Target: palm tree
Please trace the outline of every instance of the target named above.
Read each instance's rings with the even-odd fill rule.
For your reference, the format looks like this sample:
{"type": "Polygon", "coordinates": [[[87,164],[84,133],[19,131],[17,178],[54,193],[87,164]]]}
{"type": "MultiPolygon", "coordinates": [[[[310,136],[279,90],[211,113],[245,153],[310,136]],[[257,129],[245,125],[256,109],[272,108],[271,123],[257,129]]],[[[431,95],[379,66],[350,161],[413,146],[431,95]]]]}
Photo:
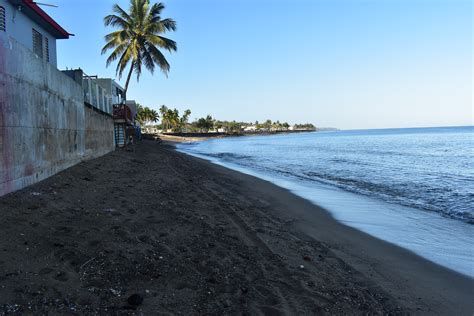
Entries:
{"type": "Polygon", "coordinates": [[[179,113],[177,109],[171,110],[172,109],[168,109],[166,114],[167,120],[167,122],[174,131],[176,130],[179,125],[179,113]]]}
{"type": "Polygon", "coordinates": [[[125,86],[125,96],[127,91],[132,73],[135,72],[138,81],[141,74],[143,64],[152,74],[157,64],[166,76],[169,71],[170,66],[160,49],[164,49],[170,52],[177,50],[177,45],[174,41],[160,35],[167,32],[176,30],[176,22],[170,18],[161,19],[161,11],[166,7],[161,3],[155,3],[151,5],[149,0],[131,0],[128,13],[115,3],[112,10],[114,14],[109,15],[104,18],[104,22],[105,26],[117,27],[119,29],[105,36],[106,45],[102,49],[102,54],[105,54],[108,50],[113,49],[106,62],[107,66],[118,59],[116,70],[118,77],[121,78],[124,70],[130,63],[130,67],[125,86]]]}
{"type": "Polygon", "coordinates": [[[180,120],[181,122],[181,130],[184,126],[184,128],[187,133],[187,126],[189,118],[190,114],[191,116],[191,112],[188,108],[187,110],[185,110],[180,120]]]}
{"type": "Polygon", "coordinates": [[[162,128],[165,132],[167,129],[167,116],[168,108],[164,105],[162,105],[159,110],[160,114],[161,114],[162,122],[162,128]]]}
{"type": "Polygon", "coordinates": [[[136,119],[141,125],[144,121],[144,116],[143,114],[144,108],[141,104],[137,103],[136,108],[137,112],[136,117],[136,119]]]}
{"type": "Polygon", "coordinates": [[[158,121],[159,117],[159,115],[157,111],[149,108],[150,107],[144,107],[138,103],[137,108],[137,119],[140,124],[142,124],[147,125],[158,121]]]}
{"type": "Polygon", "coordinates": [[[158,112],[156,110],[152,109],[151,109],[149,114],[148,121],[151,123],[156,123],[158,121],[159,117],[158,112]]]}

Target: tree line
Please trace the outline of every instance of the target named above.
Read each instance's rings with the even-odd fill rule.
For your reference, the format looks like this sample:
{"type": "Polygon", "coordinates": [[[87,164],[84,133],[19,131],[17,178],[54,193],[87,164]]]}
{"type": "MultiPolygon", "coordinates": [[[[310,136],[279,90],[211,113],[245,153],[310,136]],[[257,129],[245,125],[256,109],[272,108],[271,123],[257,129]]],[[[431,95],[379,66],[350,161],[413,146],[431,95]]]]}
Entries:
{"type": "Polygon", "coordinates": [[[184,111],[182,116],[176,108],[172,109],[164,105],[160,106],[159,111],[154,110],[138,104],[136,120],[143,128],[147,129],[152,127],[163,132],[173,132],[177,133],[181,132],[196,133],[218,132],[227,133],[258,132],[286,131],[291,130],[316,130],[315,126],[310,123],[300,124],[296,124],[292,126],[287,122],[273,121],[269,119],[263,122],[255,121],[254,123],[233,121],[218,120],[209,115],[196,119],[192,122],[188,122],[192,111],[188,109],[184,111]]]}

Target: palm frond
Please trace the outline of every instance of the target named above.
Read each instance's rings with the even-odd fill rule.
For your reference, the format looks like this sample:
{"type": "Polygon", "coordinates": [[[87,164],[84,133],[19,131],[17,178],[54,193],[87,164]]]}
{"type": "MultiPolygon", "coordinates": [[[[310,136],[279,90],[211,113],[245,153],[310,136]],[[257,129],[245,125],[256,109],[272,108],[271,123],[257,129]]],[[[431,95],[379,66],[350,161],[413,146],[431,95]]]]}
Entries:
{"type": "Polygon", "coordinates": [[[132,20],[129,14],[124,10],[117,4],[114,4],[112,8],[112,11],[116,13],[120,17],[124,20],[130,22],[132,20]]]}
{"type": "Polygon", "coordinates": [[[104,25],[106,26],[119,27],[123,29],[127,29],[132,27],[131,26],[130,22],[116,15],[112,14],[113,15],[107,15],[104,19],[104,25]]]}
{"type": "Polygon", "coordinates": [[[137,81],[138,83],[142,72],[142,62],[143,58],[138,58],[136,59],[135,59],[133,64],[134,66],[134,71],[136,75],[137,79],[137,81]]]}
{"type": "Polygon", "coordinates": [[[128,37],[130,37],[130,32],[126,30],[121,30],[113,32],[112,32],[104,36],[106,42],[110,42],[113,41],[119,43],[127,40],[128,37]]]}
{"type": "Polygon", "coordinates": [[[132,0],[131,8],[131,17],[132,15],[134,21],[134,25],[140,29],[144,27],[145,18],[148,11],[149,5],[149,0],[132,0]]]}
{"type": "MultiPolygon", "coordinates": [[[[123,43],[123,44],[118,45],[114,50],[109,56],[107,59],[106,64],[107,67],[114,61],[119,57],[119,55],[123,54],[125,50],[126,50],[128,46],[127,43],[123,43]]],[[[106,47],[109,43],[103,48],[103,52],[107,50],[106,47]]]]}
{"type": "Polygon", "coordinates": [[[155,63],[153,58],[149,51],[147,50],[147,46],[145,42],[141,40],[140,44],[141,50],[140,50],[143,61],[146,68],[153,74],[154,72],[155,67],[155,63]]]}
{"type": "Polygon", "coordinates": [[[116,74],[117,74],[120,79],[121,77],[123,72],[131,58],[132,55],[131,50],[132,52],[131,45],[129,45],[124,51],[121,56],[118,62],[116,69],[116,74]]]}
{"type": "MultiPolygon", "coordinates": [[[[162,32],[169,31],[176,31],[177,27],[177,23],[173,19],[167,18],[165,19],[159,20],[159,22],[162,26],[162,27],[165,31],[162,32]]],[[[150,21],[153,23],[156,21],[150,21]]]]}
{"type": "Polygon", "coordinates": [[[157,3],[153,4],[151,8],[150,7],[149,16],[152,18],[157,17],[159,18],[161,14],[161,11],[165,9],[165,5],[164,4],[160,2],[161,3],[157,3]]]}
{"type": "Polygon", "coordinates": [[[176,42],[165,37],[164,37],[157,35],[152,34],[148,35],[147,33],[146,37],[147,41],[152,44],[156,46],[158,46],[169,51],[170,52],[177,51],[177,46],[176,42]]]}
{"type": "Polygon", "coordinates": [[[170,66],[165,57],[154,45],[147,45],[147,48],[153,59],[159,66],[163,73],[167,76],[170,69],[170,66]]]}

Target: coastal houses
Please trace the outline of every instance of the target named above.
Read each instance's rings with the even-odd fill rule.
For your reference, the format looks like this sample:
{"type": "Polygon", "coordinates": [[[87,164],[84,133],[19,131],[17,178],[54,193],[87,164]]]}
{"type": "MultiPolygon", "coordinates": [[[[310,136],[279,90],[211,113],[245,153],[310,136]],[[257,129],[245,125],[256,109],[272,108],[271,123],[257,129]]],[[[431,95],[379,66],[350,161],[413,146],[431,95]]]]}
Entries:
{"type": "Polygon", "coordinates": [[[0,0],[0,196],[35,183],[84,160],[97,157],[114,150],[114,125],[112,115],[113,92],[107,97],[108,85],[97,83],[95,96],[85,93],[84,84],[87,80],[82,73],[63,73],[57,69],[56,40],[69,38],[70,34],[56,22],[32,0],[0,0]]]}
{"type": "Polygon", "coordinates": [[[127,139],[131,136],[135,138],[137,107],[135,100],[126,100],[125,90],[114,80],[110,78],[101,78],[96,75],[92,76],[85,74],[82,69],[76,69],[74,70],[66,70],[62,72],[72,78],[81,85],[84,95],[84,101],[85,105],[96,111],[109,116],[113,118],[113,136],[115,147],[126,147],[127,139]]]}
{"type": "Polygon", "coordinates": [[[100,78],[96,75],[92,76],[85,74],[82,69],[75,69],[73,70],[63,70],[62,72],[77,82],[82,88],[84,96],[84,101],[86,105],[111,116],[113,115],[113,105],[125,104],[126,100],[125,96],[125,92],[123,88],[111,78],[100,78]]]}
{"type": "MultiPolygon", "coordinates": [[[[114,80],[110,78],[106,78],[90,77],[87,76],[88,83],[87,90],[88,88],[87,94],[91,96],[90,98],[93,105],[96,100],[101,100],[101,97],[104,98],[102,102],[103,107],[102,109],[109,114],[113,114],[113,105],[123,104],[126,102],[125,89],[114,80]],[[94,85],[98,86],[97,90],[94,90],[94,85]]],[[[100,107],[100,102],[95,102],[100,107]]]]}
{"type": "Polygon", "coordinates": [[[257,131],[257,126],[255,125],[251,125],[244,127],[243,131],[246,132],[253,132],[257,131]]]}

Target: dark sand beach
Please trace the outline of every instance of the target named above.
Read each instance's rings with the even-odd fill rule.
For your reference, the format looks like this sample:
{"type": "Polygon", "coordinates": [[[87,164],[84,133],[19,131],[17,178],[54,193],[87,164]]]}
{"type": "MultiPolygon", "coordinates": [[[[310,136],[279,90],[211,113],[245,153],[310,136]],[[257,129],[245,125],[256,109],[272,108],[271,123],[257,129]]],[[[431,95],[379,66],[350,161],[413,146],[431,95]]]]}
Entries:
{"type": "Polygon", "coordinates": [[[118,150],[103,157],[82,163],[33,186],[0,198],[2,217],[0,226],[0,313],[99,314],[265,314],[269,315],[356,314],[417,314],[472,315],[474,311],[473,280],[429,262],[409,252],[338,223],[324,210],[270,183],[176,152],[171,146],[143,140],[133,151],[118,150]]]}

